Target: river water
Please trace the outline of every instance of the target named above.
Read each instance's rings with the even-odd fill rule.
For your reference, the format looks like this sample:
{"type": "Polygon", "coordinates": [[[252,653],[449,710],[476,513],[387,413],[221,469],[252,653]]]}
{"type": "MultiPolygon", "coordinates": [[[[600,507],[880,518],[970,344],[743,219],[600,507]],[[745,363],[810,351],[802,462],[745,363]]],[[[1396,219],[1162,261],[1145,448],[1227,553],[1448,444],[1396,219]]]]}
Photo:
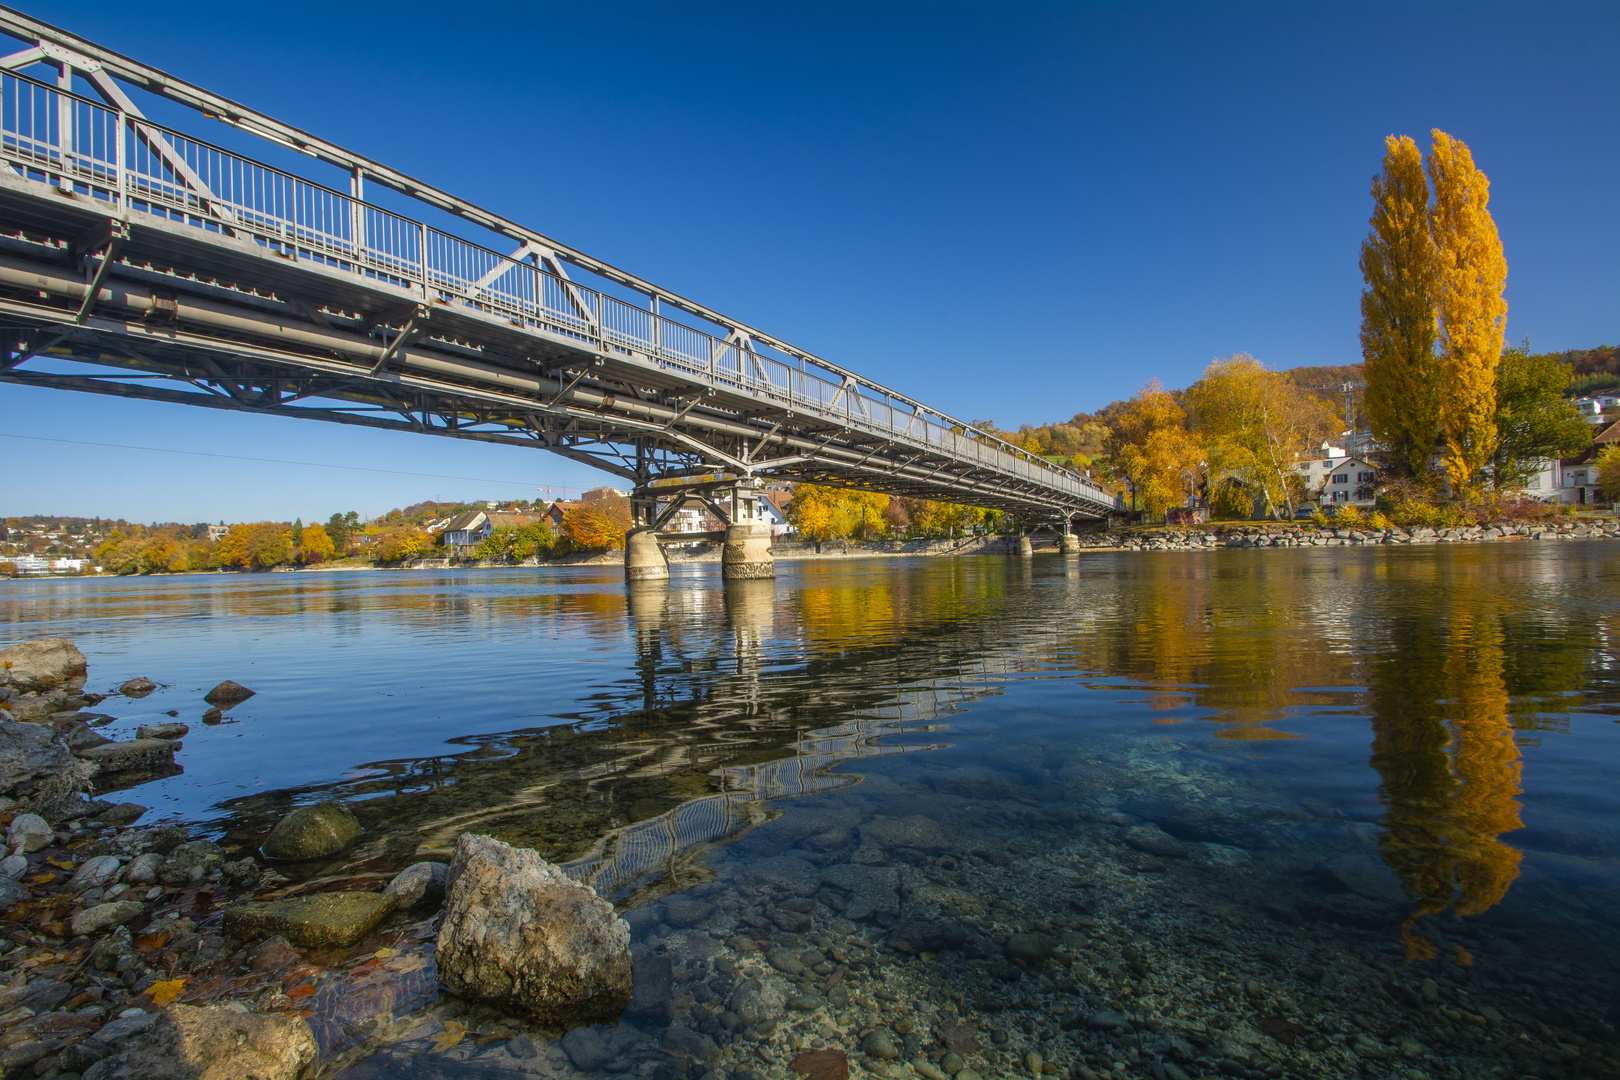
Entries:
{"type": "Polygon", "coordinates": [[[625,588],[617,568],[305,573],[15,582],[0,586],[0,638],[71,637],[90,658],[90,690],[146,674],[165,687],[144,700],[108,699],[114,736],[175,711],[190,725],[177,774],[126,794],[250,852],[290,806],[337,797],[367,828],[361,844],[330,864],[283,869],[295,879],[363,888],[417,859],[444,859],[465,830],[535,848],[618,903],[632,924],[639,971],[670,982],[650,1011],[563,1038],[447,1000],[403,1002],[348,1076],[783,1077],[799,1050],[846,1050],[854,1070],[901,1079],[967,1067],[980,1076],[1234,1076],[1547,1077],[1620,1075],[1620,700],[1617,544],[1610,541],[1378,548],[784,562],[775,581],[722,584],[714,566],[679,566],[668,586],[625,588]],[[203,692],[227,677],[258,691],[217,725],[199,724],[203,692]],[[738,1008],[737,986],[758,977],[767,1016],[738,1008]],[[451,1047],[428,1041],[457,1015],[476,1033],[451,1047]]]}

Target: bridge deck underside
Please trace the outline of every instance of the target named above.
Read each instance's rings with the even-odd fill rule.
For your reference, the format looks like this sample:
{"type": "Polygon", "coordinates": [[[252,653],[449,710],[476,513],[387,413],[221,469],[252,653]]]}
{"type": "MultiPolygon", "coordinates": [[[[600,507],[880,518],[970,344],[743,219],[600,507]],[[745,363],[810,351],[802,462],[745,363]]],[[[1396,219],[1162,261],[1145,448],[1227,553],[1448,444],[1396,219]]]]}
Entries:
{"type": "Polygon", "coordinates": [[[10,328],[0,381],[377,427],[542,448],[600,467],[633,483],[725,473],[830,484],[995,508],[1032,520],[1104,516],[1116,506],[1101,490],[1052,480],[965,430],[942,438],[936,425],[872,421],[853,392],[844,406],[808,408],[774,384],[687,370],[588,326],[519,318],[477,298],[426,287],[286,241],[275,244],[247,229],[153,208],[125,210],[83,186],[74,195],[13,169],[0,171],[0,324],[10,328]],[[109,229],[120,235],[111,264],[102,269],[109,229]]]}

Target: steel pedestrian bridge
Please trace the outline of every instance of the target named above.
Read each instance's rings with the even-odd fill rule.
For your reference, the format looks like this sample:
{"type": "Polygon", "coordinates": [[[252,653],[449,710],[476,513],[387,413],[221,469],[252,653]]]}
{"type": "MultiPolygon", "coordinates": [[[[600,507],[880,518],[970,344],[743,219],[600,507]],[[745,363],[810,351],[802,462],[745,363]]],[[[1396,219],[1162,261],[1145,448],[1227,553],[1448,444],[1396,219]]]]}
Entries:
{"type": "Polygon", "coordinates": [[[0,7],[0,29],[24,45],[0,63],[0,381],[542,448],[592,465],[633,483],[653,525],[651,493],[778,477],[1001,509],[1032,525],[1102,517],[1123,507],[1100,486],[918,401],[402,173],[13,10],[0,7]],[[158,123],[143,113],[125,86],[182,104],[234,129],[304,155],[348,190],[235,153],[158,123]],[[486,239],[484,245],[368,199],[381,188],[387,200],[486,239]]]}

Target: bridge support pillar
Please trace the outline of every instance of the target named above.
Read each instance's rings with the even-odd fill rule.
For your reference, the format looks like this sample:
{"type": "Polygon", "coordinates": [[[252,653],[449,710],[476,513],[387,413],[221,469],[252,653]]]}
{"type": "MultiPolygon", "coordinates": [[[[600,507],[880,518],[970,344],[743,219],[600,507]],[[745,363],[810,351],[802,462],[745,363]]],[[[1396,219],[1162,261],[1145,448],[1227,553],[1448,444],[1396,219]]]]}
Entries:
{"type": "Polygon", "coordinates": [[[1033,548],[1032,539],[1028,536],[1020,536],[1018,540],[1018,555],[1021,557],[1033,557],[1033,548]]]}
{"type": "Polygon", "coordinates": [[[667,580],[669,576],[668,564],[661,545],[657,541],[656,534],[648,530],[633,530],[626,534],[625,557],[625,570],[627,582],[636,582],[667,580]]]}
{"type": "Polygon", "coordinates": [[[1077,536],[1072,533],[1070,520],[1064,518],[1060,552],[1064,555],[1079,555],[1080,545],[1077,536]]]}
{"type": "Polygon", "coordinates": [[[730,580],[775,578],[775,566],[771,546],[770,526],[761,519],[757,506],[758,488],[749,482],[733,488],[731,496],[731,521],[727,528],[722,554],[722,578],[730,580]]]}

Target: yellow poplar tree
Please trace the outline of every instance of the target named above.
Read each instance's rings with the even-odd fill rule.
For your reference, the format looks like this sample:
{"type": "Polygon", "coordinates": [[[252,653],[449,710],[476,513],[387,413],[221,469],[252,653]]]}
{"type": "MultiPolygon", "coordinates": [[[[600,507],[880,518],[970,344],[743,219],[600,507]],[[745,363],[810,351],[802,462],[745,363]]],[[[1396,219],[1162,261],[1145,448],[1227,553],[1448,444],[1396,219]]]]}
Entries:
{"type": "Polygon", "coordinates": [[[1441,362],[1441,413],[1445,464],[1454,494],[1461,496],[1473,488],[1496,443],[1496,370],[1503,348],[1507,305],[1503,297],[1507,268],[1498,231],[1488,210],[1489,179],[1475,166],[1467,145],[1435,128],[1428,169],[1435,196],[1430,228],[1438,259],[1438,306],[1441,362]]]}
{"type": "Polygon", "coordinates": [[[1366,285],[1361,300],[1362,325],[1360,334],[1366,383],[1364,407],[1373,436],[1389,450],[1392,465],[1410,476],[1425,473],[1440,431],[1440,366],[1434,352],[1437,335],[1435,309],[1439,267],[1428,214],[1429,191],[1420,151],[1409,136],[1387,136],[1383,172],[1371,182],[1374,207],[1368,239],[1362,245],[1360,263],[1366,285]]]}

